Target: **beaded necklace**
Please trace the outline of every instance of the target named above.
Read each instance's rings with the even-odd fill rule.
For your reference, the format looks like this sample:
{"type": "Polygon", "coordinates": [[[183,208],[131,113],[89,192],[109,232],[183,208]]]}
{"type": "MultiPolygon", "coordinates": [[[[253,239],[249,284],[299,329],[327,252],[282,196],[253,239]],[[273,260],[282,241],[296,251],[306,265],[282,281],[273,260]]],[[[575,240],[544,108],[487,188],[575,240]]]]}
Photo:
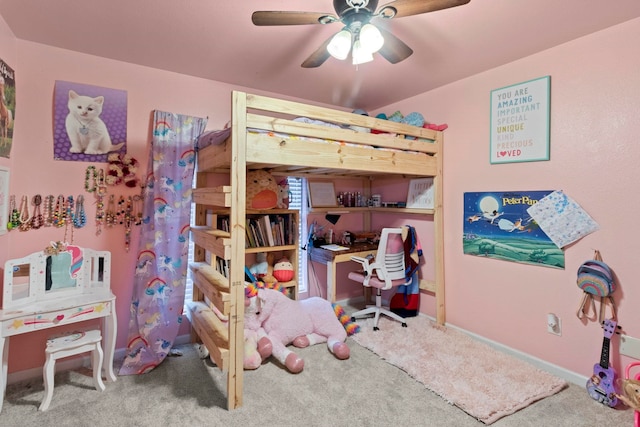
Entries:
{"type": "Polygon", "coordinates": [[[125,252],[129,252],[131,235],[132,213],[133,205],[131,196],[129,196],[127,200],[126,210],[124,215],[125,235],[125,252]]]}
{"type": "Polygon", "coordinates": [[[9,209],[10,213],[10,217],[6,228],[10,231],[16,228],[20,225],[20,214],[16,206],[15,195],[11,195],[10,198],[9,209]]]}
{"type": "Polygon", "coordinates": [[[125,201],[124,196],[120,195],[118,202],[118,208],[116,214],[116,221],[119,225],[123,225],[125,221],[126,211],[125,201]]]}
{"type": "MultiPolygon", "coordinates": [[[[71,243],[73,243],[74,236],[73,235],[74,228],[73,224],[75,220],[74,217],[73,206],[74,208],[74,201],[73,196],[68,196],[66,200],[67,200],[64,207],[64,221],[65,225],[64,242],[67,242],[67,233],[69,228],[71,228],[71,243]],[[71,224],[71,227],[68,226],[71,224]]],[[[64,203],[64,196],[63,199],[64,203]]]]}
{"type": "Polygon", "coordinates": [[[21,201],[20,212],[20,223],[19,227],[20,231],[28,231],[31,227],[31,223],[28,209],[28,205],[29,205],[27,196],[23,196],[21,201]]]}
{"type": "Polygon", "coordinates": [[[95,192],[98,186],[98,173],[96,170],[95,166],[91,165],[87,167],[85,175],[85,184],[84,186],[86,191],[90,193],[95,192]],[[90,186],[90,181],[92,181],[92,186],[90,186]]]}
{"type": "Polygon", "coordinates": [[[53,225],[59,228],[63,227],[65,224],[65,199],[63,195],[59,195],[57,199],[56,204],[55,210],[53,213],[53,225]]]}
{"type": "Polygon", "coordinates": [[[73,220],[73,226],[76,228],[81,228],[85,226],[86,222],[86,215],[84,207],[84,196],[79,195],[76,201],[76,205],[75,214],[73,220]]]}
{"type": "Polygon", "coordinates": [[[136,196],[133,196],[133,205],[132,214],[135,226],[140,226],[142,223],[143,216],[142,209],[142,196],[138,195],[134,195],[136,196]]]}
{"type": "Polygon", "coordinates": [[[43,226],[44,222],[43,216],[41,212],[40,207],[42,203],[42,195],[38,194],[34,196],[32,201],[34,206],[34,211],[33,216],[31,219],[31,228],[35,229],[39,229],[43,226]]]}
{"type": "Polygon", "coordinates": [[[54,201],[55,197],[53,195],[49,195],[45,197],[44,208],[44,227],[50,227],[54,224],[53,211],[54,201]]]}
{"type": "Polygon", "coordinates": [[[115,202],[115,197],[112,193],[109,197],[109,199],[106,214],[106,226],[110,228],[114,226],[116,221],[115,202]]]}
{"type": "Polygon", "coordinates": [[[95,216],[96,224],[96,235],[100,235],[102,231],[102,227],[105,221],[104,198],[106,194],[107,190],[107,186],[103,185],[99,185],[95,195],[96,199],[96,218],[95,216]]]}

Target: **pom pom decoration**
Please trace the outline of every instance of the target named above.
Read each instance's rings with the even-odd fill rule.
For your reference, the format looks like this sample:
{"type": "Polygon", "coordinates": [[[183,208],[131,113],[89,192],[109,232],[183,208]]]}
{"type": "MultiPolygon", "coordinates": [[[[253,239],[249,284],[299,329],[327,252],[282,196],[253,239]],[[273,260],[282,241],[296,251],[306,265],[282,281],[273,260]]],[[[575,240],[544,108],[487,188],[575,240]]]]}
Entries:
{"type": "Polygon", "coordinates": [[[123,183],[128,187],[133,188],[137,187],[139,184],[139,180],[136,175],[138,165],[138,161],[128,154],[114,153],[108,154],[108,162],[107,171],[105,179],[106,184],[114,186],[123,183]]]}

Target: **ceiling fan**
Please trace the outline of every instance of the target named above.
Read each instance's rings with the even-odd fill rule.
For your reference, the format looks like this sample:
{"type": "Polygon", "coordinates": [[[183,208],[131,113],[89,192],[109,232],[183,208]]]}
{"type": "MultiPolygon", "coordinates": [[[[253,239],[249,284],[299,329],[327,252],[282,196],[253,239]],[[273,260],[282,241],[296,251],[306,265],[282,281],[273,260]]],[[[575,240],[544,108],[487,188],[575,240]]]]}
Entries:
{"type": "Polygon", "coordinates": [[[351,54],[353,64],[359,64],[373,60],[373,53],[377,52],[391,63],[395,64],[409,57],[414,51],[390,32],[371,23],[371,19],[394,19],[431,12],[467,4],[471,0],[396,0],[384,5],[376,11],[378,0],[333,0],[335,14],[295,11],[257,11],[252,14],[252,23],[257,26],[301,25],[328,24],[339,22],[344,25],[343,29],[328,39],[301,64],[305,68],[314,68],[320,66],[331,56],[343,60],[351,54]]]}

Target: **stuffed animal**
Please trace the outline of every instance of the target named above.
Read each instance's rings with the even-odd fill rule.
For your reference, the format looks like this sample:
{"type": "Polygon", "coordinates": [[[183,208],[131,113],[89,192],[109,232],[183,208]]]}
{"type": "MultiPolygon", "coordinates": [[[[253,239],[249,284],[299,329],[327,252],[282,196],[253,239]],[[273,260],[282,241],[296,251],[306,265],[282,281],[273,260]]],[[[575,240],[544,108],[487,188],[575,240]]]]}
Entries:
{"type": "Polygon", "coordinates": [[[278,203],[278,186],[273,176],[268,172],[264,170],[255,170],[247,172],[246,180],[246,209],[271,209],[276,207],[278,203]]]}
{"type": "Polygon", "coordinates": [[[344,360],[350,357],[350,350],[345,341],[347,337],[347,328],[354,334],[357,330],[349,319],[344,319],[345,326],[341,321],[330,302],[318,297],[314,297],[299,301],[292,300],[278,290],[258,287],[254,284],[248,284],[246,288],[248,303],[246,302],[245,328],[257,331],[260,338],[267,338],[271,343],[273,356],[280,362],[292,373],[300,373],[304,368],[304,360],[294,352],[288,349],[287,345],[292,344],[296,347],[303,348],[314,344],[326,342],[329,350],[339,359],[344,360]]]}
{"type": "Polygon", "coordinates": [[[244,328],[244,345],[243,368],[246,370],[254,370],[260,367],[264,360],[271,356],[272,352],[272,345],[270,340],[264,336],[266,335],[263,331],[244,328]]]}
{"type": "Polygon", "coordinates": [[[273,275],[277,281],[282,282],[287,282],[292,280],[294,276],[294,270],[293,265],[286,257],[281,259],[273,266],[273,275]]]}
{"type": "Polygon", "coordinates": [[[256,254],[256,262],[248,269],[257,279],[261,279],[268,274],[269,265],[266,253],[262,252],[256,254]]]}
{"type": "Polygon", "coordinates": [[[287,178],[283,178],[282,180],[278,182],[278,197],[277,208],[282,209],[289,209],[290,193],[290,189],[287,178]]]}

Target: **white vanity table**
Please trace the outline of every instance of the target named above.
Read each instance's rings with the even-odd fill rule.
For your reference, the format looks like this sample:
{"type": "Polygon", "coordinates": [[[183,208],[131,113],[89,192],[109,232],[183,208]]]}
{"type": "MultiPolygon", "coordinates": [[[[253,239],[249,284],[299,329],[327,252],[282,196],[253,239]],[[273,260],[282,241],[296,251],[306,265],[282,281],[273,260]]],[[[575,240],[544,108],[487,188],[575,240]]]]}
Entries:
{"type": "Polygon", "coordinates": [[[2,305],[0,312],[0,358],[2,365],[0,372],[0,409],[1,411],[7,385],[9,344],[11,336],[98,318],[102,318],[102,345],[104,353],[103,375],[107,380],[116,381],[116,376],[113,370],[113,363],[117,326],[115,298],[110,288],[111,261],[109,252],[92,250],[71,245],[59,246],[35,253],[22,258],[9,260],[5,263],[2,305]]]}

